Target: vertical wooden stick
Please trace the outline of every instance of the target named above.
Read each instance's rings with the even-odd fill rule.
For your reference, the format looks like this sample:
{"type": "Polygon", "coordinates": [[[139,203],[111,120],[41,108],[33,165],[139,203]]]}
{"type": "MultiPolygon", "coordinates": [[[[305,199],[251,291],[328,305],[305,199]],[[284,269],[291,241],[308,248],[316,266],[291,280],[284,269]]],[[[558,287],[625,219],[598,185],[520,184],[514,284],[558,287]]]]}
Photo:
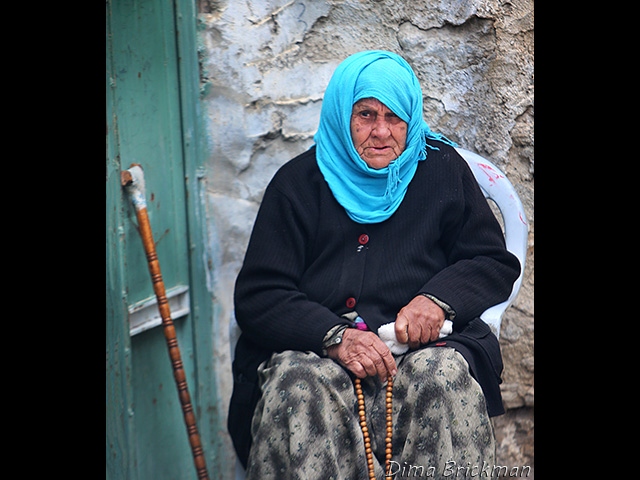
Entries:
{"type": "Polygon", "coordinates": [[[146,205],[143,171],[140,165],[133,164],[130,169],[122,172],[121,177],[121,184],[127,188],[136,211],[136,215],[139,225],[140,234],[146,255],[152,283],[162,321],[163,328],[177,388],[195,466],[199,480],[209,480],[204,455],[188,388],[186,376],[177,339],[158,259],[146,205]]]}

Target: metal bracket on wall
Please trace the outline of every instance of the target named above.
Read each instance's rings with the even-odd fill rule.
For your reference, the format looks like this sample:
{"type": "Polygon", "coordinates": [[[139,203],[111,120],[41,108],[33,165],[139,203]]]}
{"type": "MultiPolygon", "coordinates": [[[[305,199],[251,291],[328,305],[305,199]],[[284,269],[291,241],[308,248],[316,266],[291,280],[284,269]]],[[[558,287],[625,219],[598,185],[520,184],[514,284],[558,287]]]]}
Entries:
{"type": "MultiPolygon", "coordinates": [[[[158,310],[157,300],[155,296],[138,302],[128,307],[130,328],[130,337],[162,324],[162,319],[158,310]]],[[[166,290],[166,295],[168,300],[171,313],[171,318],[174,320],[190,314],[189,286],[180,285],[166,290]]]]}

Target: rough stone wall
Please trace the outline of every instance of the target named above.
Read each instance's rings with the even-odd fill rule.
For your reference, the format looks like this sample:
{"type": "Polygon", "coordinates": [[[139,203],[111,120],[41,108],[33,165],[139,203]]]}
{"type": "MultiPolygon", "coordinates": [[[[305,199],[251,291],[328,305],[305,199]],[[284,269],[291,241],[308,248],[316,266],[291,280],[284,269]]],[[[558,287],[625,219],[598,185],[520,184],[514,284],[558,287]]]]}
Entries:
{"type": "MultiPolygon", "coordinates": [[[[507,414],[494,419],[498,448],[498,463],[511,466],[533,465],[534,358],[533,353],[534,173],[533,134],[533,0],[301,0],[199,0],[199,22],[202,100],[205,109],[210,154],[207,167],[210,274],[217,322],[216,355],[221,393],[220,412],[225,415],[231,391],[230,357],[228,345],[228,323],[233,314],[232,291],[265,186],[280,165],[311,146],[317,126],[324,90],[335,68],[348,55],[364,49],[387,49],[405,56],[423,85],[425,118],[433,130],[443,133],[460,145],[491,159],[506,173],[521,197],[530,225],[528,260],[520,296],[504,316],[500,339],[505,363],[502,388],[507,414]]],[[[231,464],[219,473],[231,479],[231,464]]],[[[229,458],[234,458],[228,438],[229,458]]]]}

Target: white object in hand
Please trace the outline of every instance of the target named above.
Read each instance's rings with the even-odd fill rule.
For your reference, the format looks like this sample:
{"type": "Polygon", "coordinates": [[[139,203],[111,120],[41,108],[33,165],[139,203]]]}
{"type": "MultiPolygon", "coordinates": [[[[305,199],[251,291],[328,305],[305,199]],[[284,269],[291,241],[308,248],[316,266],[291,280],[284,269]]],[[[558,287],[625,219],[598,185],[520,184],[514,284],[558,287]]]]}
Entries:
{"type": "MultiPolygon", "coordinates": [[[[388,347],[393,354],[400,355],[405,353],[409,349],[409,345],[398,342],[395,332],[395,322],[392,322],[379,327],[378,332],[379,336],[388,347]]],[[[449,320],[445,320],[439,334],[439,338],[442,338],[452,333],[453,329],[453,323],[449,320]]]]}

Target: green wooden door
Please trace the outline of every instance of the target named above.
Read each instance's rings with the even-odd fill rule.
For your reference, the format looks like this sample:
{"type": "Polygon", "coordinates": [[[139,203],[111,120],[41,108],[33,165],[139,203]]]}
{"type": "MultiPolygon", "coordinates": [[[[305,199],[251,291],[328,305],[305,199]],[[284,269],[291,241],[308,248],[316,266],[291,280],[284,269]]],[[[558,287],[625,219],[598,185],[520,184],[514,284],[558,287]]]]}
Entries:
{"type": "Polygon", "coordinates": [[[198,339],[201,333],[210,337],[211,322],[207,312],[203,266],[194,264],[200,238],[193,238],[201,228],[197,200],[191,197],[197,165],[192,138],[195,126],[193,71],[184,72],[189,65],[180,58],[186,45],[177,39],[184,31],[184,14],[194,14],[177,0],[109,0],[107,6],[107,379],[107,477],[115,479],[196,479],[186,430],[143,248],[137,229],[135,214],[119,184],[119,173],[134,163],[141,164],[144,170],[149,217],[190,391],[209,464],[212,455],[211,424],[216,422],[206,413],[216,401],[212,374],[210,342],[198,339]]]}

